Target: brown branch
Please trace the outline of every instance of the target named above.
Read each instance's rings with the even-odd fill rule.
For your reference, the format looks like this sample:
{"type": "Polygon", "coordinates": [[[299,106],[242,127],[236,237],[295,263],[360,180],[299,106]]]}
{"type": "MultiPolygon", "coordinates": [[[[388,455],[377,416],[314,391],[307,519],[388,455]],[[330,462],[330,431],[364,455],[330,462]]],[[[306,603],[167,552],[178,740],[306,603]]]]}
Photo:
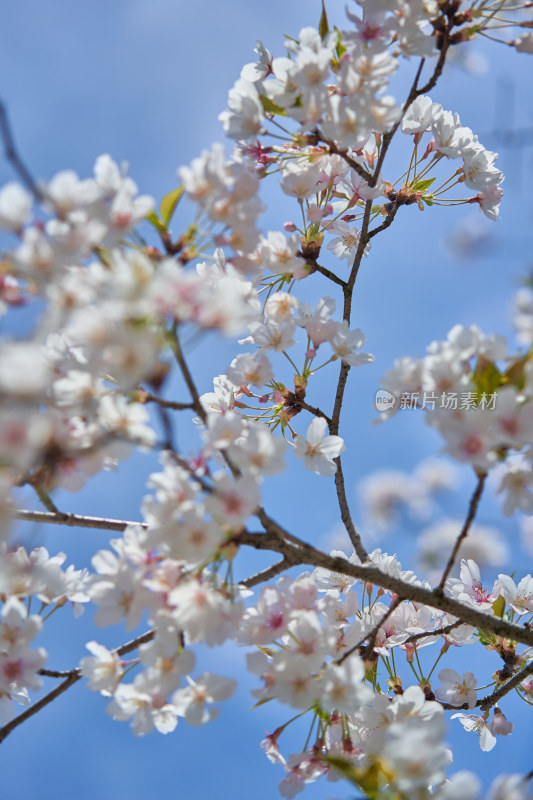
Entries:
{"type": "Polygon", "coordinates": [[[258,549],[271,550],[288,556],[294,564],[305,564],[349,576],[387,589],[401,598],[449,613],[465,624],[469,624],[479,629],[489,631],[503,638],[533,646],[533,630],[527,627],[518,625],[480,611],[470,606],[465,605],[454,598],[444,594],[438,594],[434,591],[419,585],[407,583],[401,579],[383,572],[378,568],[370,564],[354,564],[343,558],[330,556],[289,534],[291,540],[285,540],[277,531],[288,534],[278,523],[273,523],[275,529],[265,534],[251,533],[244,531],[234,537],[235,542],[258,549]]]}
{"type": "Polygon", "coordinates": [[[513,689],[517,687],[526,678],[533,673],[533,659],[529,664],[516,674],[507,682],[498,688],[496,691],[482,699],[477,701],[476,705],[480,707],[483,712],[487,711],[498,702],[513,689]]]}
{"type": "Polygon", "coordinates": [[[347,380],[350,369],[350,365],[346,362],[342,361],[340,366],[333,411],[329,428],[331,435],[338,435],[339,431],[340,418],[340,414],[347,380]]]}
{"type": "Polygon", "coordinates": [[[419,94],[424,93],[417,90],[417,86],[426,60],[422,58],[415,76],[410,92],[402,110],[401,116],[390,131],[384,134],[380,151],[374,172],[369,182],[369,186],[373,187],[376,185],[386,154],[394,136],[400,126],[404,116],[409,107],[419,94]]]}
{"type": "MultiPolygon", "coordinates": [[[[15,729],[21,725],[24,721],[33,716],[76,683],[81,679],[82,675],[80,666],[70,671],[65,673],[67,676],[63,682],[50,692],[23,712],[0,728],[0,743],[15,729]]],[[[116,654],[120,656],[124,655],[139,647],[139,646],[152,640],[156,629],[152,629],[119,647],[115,649],[116,654]]],[[[48,674],[52,677],[60,677],[62,673],[51,671],[43,671],[39,674],[48,674]]]]}
{"type": "Polygon", "coordinates": [[[326,137],[318,129],[314,132],[318,141],[327,145],[331,154],[338,155],[361,177],[369,183],[373,176],[353,158],[349,154],[349,148],[345,148],[340,146],[333,140],[326,137]]]}
{"type": "Polygon", "coordinates": [[[240,581],[240,585],[251,588],[272,578],[280,574],[287,569],[294,565],[289,557],[285,556],[284,558],[273,565],[255,574],[244,580],[240,581]]]}
{"type": "MultiPolygon", "coordinates": [[[[356,529],[352,518],[346,493],[341,459],[339,455],[335,460],[337,468],[334,478],[341,517],[356,553],[362,562],[367,560],[368,554],[356,529]]],[[[353,291],[357,275],[367,242],[367,236],[372,206],[372,201],[367,201],[365,208],[358,245],[349,279],[344,288],[344,300],[343,319],[350,325],[353,291]]],[[[332,416],[329,425],[330,435],[339,435],[340,417],[348,375],[350,370],[350,365],[343,361],[340,367],[332,416]]]]}
{"type": "Polygon", "coordinates": [[[192,406],[194,410],[205,424],[207,417],[206,413],[201,403],[199,394],[183,353],[177,332],[175,331],[171,339],[175,356],[188,389],[192,400],[192,406]]]}
{"type": "MultiPolygon", "coordinates": [[[[410,584],[385,573],[368,563],[364,565],[353,564],[345,559],[329,556],[291,534],[269,517],[263,509],[258,509],[257,514],[265,529],[266,533],[245,531],[236,535],[233,541],[256,549],[279,553],[294,565],[307,564],[350,576],[385,588],[405,599],[448,612],[459,619],[454,625],[470,624],[510,640],[533,646],[533,631],[476,610],[446,595],[437,595],[432,591],[419,586],[410,584]]],[[[54,514],[47,512],[18,510],[13,515],[20,520],[123,532],[128,525],[140,525],[145,528],[147,523],[68,514],[54,514]]],[[[444,629],[415,636],[435,635],[448,630],[444,629]]]]}
{"type": "Polygon", "coordinates": [[[396,598],[391,604],[380,620],[376,624],[359,642],[343,654],[341,658],[336,661],[339,665],[354,652],[361,648],[366,640],[369,640],[365,648],[366,654],[370,655],[373,652],[377,636],[380,628],[403,601],[399,598],[396,598]]]}
{"type": "Polygon", "coordinates": [[[38,202],[42,203],[48,200],[46,195],[39,186],[20,157],[16,148],[8,117],[7,111],[4,103],[0,100],[0,134],[4,147],[4,153],[6,158],[12,165],[14,169],[26,187],[33,195],[38,202]]]}
{"type": "Polygon", "coordinates": [[[436,591],[442,594],[447,579],[454,565],[459,550],[464,540],[468,534],[471,526],[475,518],[483,491],[485,483],[488,474],[484,471],[478,473],[478,482],[470,501],[468,513],[460,533],[457,538],[455,544],[436,591]]]}
{"type": "Polygon", "coordinates": [[[43,668],[38,670],[38,674],[42,676],[56,678],[63,678],[68,677],[74,674],[76,670],[66,670],[60,671],[47,669],[43,668]]]}
{"type": "Polygon", "coordinates": [[[358,273],[366,247],[368,243],[368,231],[372,207],[372,201],[368,200],[365,205],[359,238],[358,245],[347,286],[348,291],[345,294],[345,298],[343,319],[350,322],[353,291],[358,273]]]}
{"type": "Polygon", "coordinates": [[[372,239],[376,235],[385,230],[391,225],[395,218],[397,212],[400,207],[398,203],[393,201],[385,219],[383,223],[371,230],[368,234],[368,240],[372,239]]]}
{"type": "Polygon", "coordinates": [[[342,467],[341,457],[339,455],[335,460],[337,468],[334,478],[337,493],[338,503],[341,514],[341,518],[357,555],[362,562],[368,561],[368,553],[354,524],[349,507],[346,491],[344,477],[342,467]]]}
{"type": "MultiPolygon", "coordinates": [[[[407,110],[408,106],[418,97],[433,89],[442,74],[450,44],[450,33],[453,25],[450,25],[447,30],[443,32],[442,44],[438,60],[433,73],[431,77],[424,86],[418,89],[414,86],[414,96],[409,101],[404,110],[407,110]]],[[[423,66],[424,60],[422,60],[421,66],[423,66]]],[[[419,74],[420,76],[421,69],[419,69],[419,74]]]]}
{"type": "Polygon", "coordinates": [[[32,481],[30,484],[38,496],[41,502],[44,506],[49,512],[57,514],[61,513],[46,490],[39,484],[32,481]]]}
{"type": "Polygon", "coordinates": [[[331,420],[320,408],[311,406],[303,400],[297,398],[295,404],[315,416],[323,418],[327,421],[328,425],[331,423],[331,420]]]}
{"type": "MultiPolygon", "coordinates": [[[[275,543],[284,548],[286,545],[300,547],[302,543],[301,540],[290,533],[271,518],[261,506],[256,512],[257,515],[269,537],[270,542],[275,543]]],[[[286,555],[290,552],[285,549],[279,550],[275,547],[271,548],[286,555]]]]}
{"type": "Polygon", "coordinates": [[[194,410],[195,408],[194,404],[192,403],[170,401],[148,392],[141,390],[142,394],[141,394],[139,402],[144,403],[153,402],[166,409],[179,410],[185,410],[187,409],[194,410]]]}
{"type": "Polygon", "coordinates": [[[27,719],[33,716],[72,686],[81,679],[81,672],[75,671],[53,690],[9,722],[0,728],[0,743],[16,728],[22,724],[27,719]]]}
{"type": "Polygon", "coordinates": [[[412,635],[402,643],[403,645],[411,643],[430,636],[437,636],[441,635],[444,636],[452,631],[458,627],[464,624],[460,619],[450,624],[441,628],[436,629],[432,631],[423,632],[412,635]]]}
{"type": "Polygon", "coordinates": [[[315,261],[313,264],[313,270],[318,272],[331,281],[339,285],[343,288],[346,286],[346,282],[341,278],[339,277],[333,272],[327,268],[320,265],[315,261]]]}
{"type": "Polygon", "coordinates": [[[59,512],[55,513],[51,512],[35,511],[18,509],[13,512],[13,517],[21,521],[54,524],[76,527],[89,528],[121,532],[131,525],[147,527],[146,523],[135,521],[129,521],[59,512]]]}

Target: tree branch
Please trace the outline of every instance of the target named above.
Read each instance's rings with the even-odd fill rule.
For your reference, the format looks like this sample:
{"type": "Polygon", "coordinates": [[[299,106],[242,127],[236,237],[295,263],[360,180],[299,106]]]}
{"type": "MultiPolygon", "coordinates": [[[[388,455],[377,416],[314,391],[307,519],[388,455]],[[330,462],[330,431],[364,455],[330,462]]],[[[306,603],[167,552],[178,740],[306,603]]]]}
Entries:
{"type": "Polygon", "coordinates": [[[339,285],[343,288],[346,286],[346,282],[341,278],[339,277],[333,272],[327,268],[320,265],[315,261],[313,264],[313,270],[318,272],[331,281],[339,285]]]}
{"type": "MultiPolygon", "coordinates": [[[[0,728],[0,743],[5,740],[9,734],[24,722],[46,706],[80,680],[82,676],[81,668],[79,667],[63,674],[67,675],[64,681],[53,690],[46,695],[23,712],[0,728]]],[[[115,649],[117,655],[122,656],[139,647],[139,646],[152,640],[156,629],[152,629],[115,649]]],[[[61,677],[63,673],[53,671],[43,670],[38,673],[48,675],[52,677],[61,677]]]]}
{"type": "Polygon", "coordinates": [[[338,502],[342,520],[357,555],[362,562],[368,561],[368,553],[357,530],[354,525],[349,506],[346,493],[344,477],[342,467],[341,456],[334,459],[337,466],[337,470],[334,477],[337,494],[338,502]]]}
{"type": "Polygon", "coordinates": [[[251,588],[261,583],[263,583],[280,574],[293,565],[289,557],[285,556],[282,560],[277,562],[270,567],[255,574],[244,580],[240,581],[240,585],[251,588]]]}
{"type": "Polygon", "coordinates": [[[147,527],[146,523],[135,521],[120,520],[61,512],[55,513],[51,512],[35,511],[18,509],[13,512],[14,518],[22,521],[54,524],[75,527],[90,528],[122,532],[131,525],[147,527]]]}
{"type": "Polygon", "coordinates": [[[369,183],[373,176],[353,158],[349,154],[349,148],[340,147],[334,140],[329,139],[323,135],[321,131],[317,128],[315,134],[319,142],[326,144],[329,149],[331,154],[338,155],[361,177],[369,183]]]}
{"type": "MultiPolygon", "coordinates": [[[[257,514],[265,528],[265,533],[244,531],[232,538],[236,543],[271,552],[276,552],[285,557],[291,566],[305,564],[320,567],[368,582],[389,590],[402,598],[445,611],[459,619],[454,625],[467,624],[492,632],[503,638],[533,646],[533,631],[529,629],[486,614],[463,604],[451,597],[440,595],[423,587],[407,583],[368,564],[354,564],[345,559],[329,556],[291,534],[269,517],[263,509],[258,509],[257,514]]],[[[123,532],[128,525],[139,525],[146,528],[146,523],[68,514],[54,514],[47,512],[18,510],[13,516],[22,520],[123,532]]],[[[425,635],[437,635],[448,630],[444,629],[417,635],[421,638],[425,635]]]]}
{"type": "Polygon", "coordinates": [[[365,650],[370,655],[373,651],[377,636],[380,628],[403,601],[399,598],[396,598],[391,604],[380,620],[376,624],[359,642],[342,655],[342,656],[337,662],[339,665],[354,652],[361,648],[365,641],[368,640],[365,650]]]}
{"type": "Polygon", "coordinates": [[[452,569],[459,550],[470,529],[476,515],[479,504],[487,477],[487,473],[484,471],[478,474],[478,482],[469,504],[469,510],[461,531],[457,538],[455,544],[436,591],[442,594],[447,579],[452,569]]]}
{"type": "Polygon", "coordinates": [[[513,689],[517,687],[522,682],[530,675],[533,674],[533,659],[530,663],[508,681],[497,689],[496,691],[477,702],[476,705],[480,707],[483,712],[487,711],[498,702],[513,689]]]}
{"type": "Polygon", "coordinates": [[[371,240],[375,236],[390,226],[394,220],[397,212],[400,206],[397,202],[393,201],[385,219],[383,223],[371,230],[368,234],[368,240],[371,240]]]}
{"type": "MultiPolygon", "coordinates": [[[[294,565],[303,564],[321,568],[380,586],[387,589],[401,598],[449,613],[465,624],[469,624],[482,630],[489,631],[503,638],[533,647],[533,630],[524,626],[520,626],[463,604],[454,598],[417,585],[408,583],[369,564],[355,564],[343,558],[330,556],[289,534],[291,540],[285,540],[277,533],[257,534],[244,531],[234,537],[235,542],[258,549],[271,550],[288,556],[294,565]]],[[[283,535],[284,529],[276,523],[273,523],[283,535]]],[[[438,631],[424,635],[438,635],[438,631]]]]}
{"type": "Polygon", "coordinates": [[[323,418],[327,421],[328,425],[331,423],[331,419],[318,407],[314,407],[305,402],[305,401],[298,398],[294,404],[298,406],[315,416],[323,418]]]}
{"type": "Polygon", "coordinates": [[[4,103],[0,100],[0,134],[4,147],[5,158],[10,162],[16,172],[26,187],[33,195],[38,202],[42,203],[48,200],[45,193],[41,189],[20,157],[16,148],[8,117],[7,111],[4,103]]]}
{"type": "Polygon", "coordinates": [[[421,639],[426,638],[430,636],[437,636],[441,635],[444,636],[464,624],[460,619],[450,624],[441,628],[434,629],[433,631],[422,632],[412,635],[401,644],[407,644],[415,642],[421,639]]]}
{"type": "Polygon", "coordinates": [[[196,406],[191,402],[188,403],[184,402],[178,402],[166,400],[158,396],[141,389],[140,392],[140,402],[142,403],[153,402],[166,409],[177,410],[185,410],[187,409],[194,410],[196,406]]]}
{"type": "Polygon", "coordinates": [[[206,413],[201,403],[199,394],[183,353],[177,332],[175,331],[172,337],[173,348],[176,359],[190,394],[192,401],[192,406],[194,410],[205,424],[207,417],[206,413]]]}

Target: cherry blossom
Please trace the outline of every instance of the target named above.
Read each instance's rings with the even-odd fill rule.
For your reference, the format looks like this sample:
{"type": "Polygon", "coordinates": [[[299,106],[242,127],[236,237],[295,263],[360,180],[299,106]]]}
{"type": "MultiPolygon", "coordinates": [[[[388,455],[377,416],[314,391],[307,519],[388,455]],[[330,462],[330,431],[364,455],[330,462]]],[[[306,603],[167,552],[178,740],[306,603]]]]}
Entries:
{"type": "Polygon", "coordinates": [[[451,719],[458,719],[466,730],[474,733],[479,737],[481,749],[486,752],[492,750],[496,743],[496,738],[492,733],[484,718],[477,715],[471,714],[458,713],[453,715],[451,719]]]}
{"type": "Polygon", "coordinates": [[[326,435],[327,424],[324,418],[315,418],[308,428],[306,438],[296,435],[294,443],[294,452],[297,458],[302,458],[305,467],[321,475],[330,476],[335,474],[337,467],[334,461],[344,450],[345,446],[341,437],[337,436],[326,435]]]}
{"type": "Polygon", "coordinates": [[[470,672],[464,672],[462,679],[454,669],[444,669],[439,672],[438,678],[444,686],[436,688],[435,695],[438,699],[459,707],[466,703],[469,709],[475,708],[477,696],[476,697],[475,687],[477,683],[475,676],[470,672]]]}

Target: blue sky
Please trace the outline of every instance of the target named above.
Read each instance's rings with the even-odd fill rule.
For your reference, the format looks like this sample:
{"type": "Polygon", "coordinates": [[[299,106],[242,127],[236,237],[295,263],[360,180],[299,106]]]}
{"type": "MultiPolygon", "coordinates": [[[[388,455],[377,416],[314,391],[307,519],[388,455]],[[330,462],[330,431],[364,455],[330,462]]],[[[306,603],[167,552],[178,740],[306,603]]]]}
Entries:
{"type": "MultiPolygon", "coordinates": [[[[22,0],[4,7],[0,73],[0,95],[7,105],[20,150],[35,175],[46,180],[61,169],[72,168],[87,177],[98,154],[108,152],[118,161],[127,160],[141,191],[159,198],[177,185],[176,170],[223,136],[217,116],[225,106],[227,93],[245,63],[254,59],[253,48],[258,37],[277,55],[283,55],[283,35],[318,22],[320,1],[271,0],[268,4],[238,0],[185,2],[181,0],[76,0],[22,0]]],[[[372,256],[363,266],[355,299],[354,324],[364,330],[376,363],[351,374],[351,391],[345,407],[346,473],[349,488],[370,469],[394,467],[410,470],[422,458],[439,450],[439,440],[414,413],[375,428],[372,401],[381,376],[401,354],[421,355],[432,338],[441,339],[456,322],[510,335],[510,297],[530,263],[533,205],[526,190],[532,173],[532,151],[502,149],[499,164],[506,174],[501,220],[495,227],[486,222],[491,237],[487,257],[462,261],[453,258],[447,245],[457,221],[472,216],[485,223],[476,208],[418,211],[415,205],[402,210],[394,227],[374,240],[372,256]]],[[[275,797],[282,771],[270,765],[257,747],[262,737],[290,716],[273,704],[250,714],[252,678],[244,678],[237,697],[225,705],[219,719],[199,731],[181,723],[174,734],[136,739],[126,724],[114,722],[104,713],[105,701],[80,685],[20,728],[3,744],[2,794],[11,800],[40,796],[43,800],[108,799],[124,796],[137,800],[166,795],[198,800],[219,796],[265,800],[275,797]]],[[[499,150],[495,127],[532,125],[533,105],[526,70],[527,58],[500,48],[479,48],[489,70],[483,79],[456,67],[432,96],[474,129],[488,148],[499,150]],[[514,117],[509,109],[509,84],[516,95],[514,117]]],[[[337,521],[330,483],[297,465],[290,483],[282,477],[273,480],[265,495],[278,518],[313,542],[321,542],[337,521]],[[312,495],[314,504],[300,502],[312,495]]],[[[65,510],[137,519],[147,474],[157,468],[154,456],[138,455],[118,474],[98,475],[79,496],[60,491],[55,500],[65,510]]],[[[533,766],[527,758],[531,726],[525,718],[514,736],[501,740],[490,756],[481,753],[476,739],[455,726],[449,740],[457,744],[455,768],[477,768],[486,780],[499,771],[528,771],[533,766]]],[[[94,633],[90,611],[74,625],[68,609],[50,623],[46,643],[51,668],[75,666],[91,637],[115,647],[129,636],[117,627],[94,633]]],[[[24,531],[28,544],[44,543],[52,553],[62,549],[81,567],[110,538],[103,532],[45,529],[24,531]]],[[[216,344],[209,337],[198,344],[191,356],[201,391],[209,390],[211,376],[224,369],[236,352],[230,343],[216,344]]],[[[265,187],[263,197],[277,199],[262,221],[265,229],[277,229],[295,210],[270,187],[265,187]]],[[[235,675],[242,654],[233,646],[214,653],[213,671],[235,675]]],[[[308,798],[349,797],[349,786],[320,783],[307,789],[308,798]]],[[[333,370],[313,393],[313,403],[326,402],[337,372],[333,370]]],[[[473,486],[468,472],[453,511],[461,514],[473,486]]],[[[344,2],[327,3],[331,21],[344,26],[344,2]]],[[[489,499],[481,508],[480,523],[497,521],[497,506],[489,499]]],[[[449,666],[469,669],[475,651],[464,649],[449,666]]],[[[517,524],[513,520],[501,529],[516,548],[517,524]]],[[[394,552],[410,551],[399,538],[383,545],[394,552]]],[[[14,178],[9,164],[0,160],[1,182],[14,178]]],[[[304,293],[332,293],[325,284],[303,289],[304,293]]],[[[250,555],[242,565],[243,573],[256,562],[250,555]]],[[[302,733],[286,751],[298,750],[302,733]]],[[[184,427],[184,442],[195,446],[184,427]]],[[[518,716],[524,709],[512,702],[518,716]]]]}

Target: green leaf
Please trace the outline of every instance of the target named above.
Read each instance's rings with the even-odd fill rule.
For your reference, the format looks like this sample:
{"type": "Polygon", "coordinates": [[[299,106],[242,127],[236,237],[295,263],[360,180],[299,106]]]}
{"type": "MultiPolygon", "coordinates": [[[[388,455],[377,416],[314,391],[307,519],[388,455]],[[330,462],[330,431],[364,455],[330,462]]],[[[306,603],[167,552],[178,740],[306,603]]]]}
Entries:
{"type": "Polygon", "coordinates": [[[166,227],[169,224],[179,201],[184,192],[184,187],[180,186],[166,195],[161,201],[160,206],[160,213],[166,227]]]}
{"type": "Polygon", "coordinates": [[[503,384],[511,384],[515,386],[520,390],[524,388],[526,381],[525,368],[531,360],[533,356],[533,347],[527,354],[510,365],[503,375],[502,380],[503,384]]]}
{"type": "Polygon", "coordinates": [[[336,55],[339,60],[343,54],[347,52],[347,48],[342,44],[342,34],[336,25],[334,28],[338,35],[338,38],[336,46],[336,55]]]}
{"type": "Polygon", "coordinates": [[[269,99],[267,96],[260,94],[259,96],[265,113],[283,116],[287,116],[286,110],[269,99]]]}
{"type": "Polygon", "coordinates": [[[144,218],[151,224],[160,232],[166,232],[167,228],[164,222],[162,222],[154,211],[153,211],[144,218]]]}
{"type": "Polygon", "coordinates": [[[250,711],[254,710],[267,703],[271,701],[274,698],[262,698],[248,710],[250,710],[250,711]]]}
{"type": "Polygon", "coordinates": [[[505,601],[504,597],[500,594],[496,601],[492,604],[492,608],[496,617],[502,618],[505,610],[505,601]]]}
{"type": "Polygon", "coordinates": [[[472,376],[474,384],[480,394],[493,394],[502,384],[502,374],[493,362],[487,360],[480,355],[472,376]]]}
{"type": "Polygon", "coordinates": [[[420,192],[425,193],[430,186],[432,185],[435,180],[435,176],[434,178],[420,180],[410,186],[411,192],[420,192]]]}
{"type": "Polygon", "coordinates": [[[322,0],[322,11],[319,23],[318,30],[323,41],[329,32],[329,26],[324,0],[322,0]]]}
{"type": "Polygon", "coordinates": [[[491,632],[485,630],[479,629],[478,631],[478,635],[480,643],[485,646],[496,643],[497,639],[496,635],[491,632]]]}
{"type": "Polygon", "coordinates": [[[352,763],[341,757],[337,756],[324,756],[323,759],[326,763],[333,767],[346,779],[363,791],[369,800],[377,800],[380,790],[385,782],[383,774],[380,768],[379,762],[374,762],[366,767],[356,767],[352,763]]]}

